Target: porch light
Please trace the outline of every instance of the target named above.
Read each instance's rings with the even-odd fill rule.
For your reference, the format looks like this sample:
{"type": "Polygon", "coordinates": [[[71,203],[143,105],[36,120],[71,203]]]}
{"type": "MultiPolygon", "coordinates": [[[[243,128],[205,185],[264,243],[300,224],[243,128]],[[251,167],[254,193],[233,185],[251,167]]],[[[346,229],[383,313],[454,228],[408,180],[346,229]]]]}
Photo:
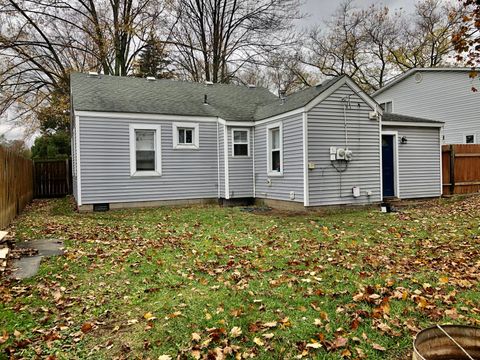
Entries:
{"type": "Polygon", "coordinates": [[[401,144],[407,144],[407,140],[408,141],[406,136],[402,136],[401,139],[401,144]]]}

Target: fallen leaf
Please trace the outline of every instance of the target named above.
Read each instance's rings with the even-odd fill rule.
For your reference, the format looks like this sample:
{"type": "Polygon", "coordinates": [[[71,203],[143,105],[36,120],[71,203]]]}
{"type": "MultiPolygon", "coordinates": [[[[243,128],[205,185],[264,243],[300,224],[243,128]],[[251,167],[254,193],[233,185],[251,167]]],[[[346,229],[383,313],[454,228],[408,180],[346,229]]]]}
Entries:
{"type": "Polygon", "coordinates": [[[81,330],[83,333],[87,333],[92,330],[93,326],[90,322],[86,322],[81,326],[81,330]]]}
{"type": "Polygon", "coordinates": [[[263,346],[265,345],[264,340],[263,342],[260,338],[256,337],[253,340],[253,342],[259,346],[263,346]]]}
{"type": "Polygon", "coordinates": [[[386,348],[376,343],[373,343],[372,345],[373,349],[380,351],[386,351],[386,348]]]}
{"type": "Polygon", "coordinates": [[[235,338],[241,335],[242,333],[242,331],[240,327],[233,327],[230,332],[230,336],[233,338],[235,338]]]}

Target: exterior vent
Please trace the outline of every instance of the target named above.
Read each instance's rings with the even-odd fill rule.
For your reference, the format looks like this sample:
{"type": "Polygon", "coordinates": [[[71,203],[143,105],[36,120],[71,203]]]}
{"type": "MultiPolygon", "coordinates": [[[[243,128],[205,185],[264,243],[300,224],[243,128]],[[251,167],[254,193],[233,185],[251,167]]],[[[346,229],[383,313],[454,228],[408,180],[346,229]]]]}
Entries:
{"type": "Polygon", "coordinates": [[[156,78],[151,76],[147,76],[146,79],[146,80],[151,81],[155,81],[156,79],[156,78]]]}
{"type": "Polygon", "coordinates": [[[109,203],[103,203],[99,204],[94,204],[93,207],[93,211],[96,212],[105,212],[109,210],[109,203]]]}
{"type": "Polygon", "coordinates": [[[88,75],[91,77],[97,77],[99,75],[98,72],[93,71],[89,71],[88,75]]]}
{"type": "Polygon", "coordinates": [[[248,88],[256,88],[256,85],[254,84],[248,84],[248,86],[247,84],[248,88]]]}

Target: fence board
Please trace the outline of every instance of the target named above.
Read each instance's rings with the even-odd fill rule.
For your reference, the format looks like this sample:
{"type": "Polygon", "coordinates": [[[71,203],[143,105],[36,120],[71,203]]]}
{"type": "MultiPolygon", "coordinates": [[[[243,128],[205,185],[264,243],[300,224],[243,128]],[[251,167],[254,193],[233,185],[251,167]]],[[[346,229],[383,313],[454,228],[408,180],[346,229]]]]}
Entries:
{"type": "Polygon", "coordinates": [[[33,196],[33,170],[32,161],[21,156],[4,147],[0,146],[0,229],[6,227],[11,221],[31,200],[33,196]]]}
{"type": "Polygon", "coordinates": [[[442,150],[443,189],[444,195],[476,193],[480,191],[480,144],[461,144],[457,145],[443,145],[442,150]]]}
{"type": "Polygon", "coordinates": [[[72,187],[71,167],[68,160],[36,160],[34,163],[34,180],[35,197],[39,198],[54,197],[62,197],[70,194],[72,187]]]}

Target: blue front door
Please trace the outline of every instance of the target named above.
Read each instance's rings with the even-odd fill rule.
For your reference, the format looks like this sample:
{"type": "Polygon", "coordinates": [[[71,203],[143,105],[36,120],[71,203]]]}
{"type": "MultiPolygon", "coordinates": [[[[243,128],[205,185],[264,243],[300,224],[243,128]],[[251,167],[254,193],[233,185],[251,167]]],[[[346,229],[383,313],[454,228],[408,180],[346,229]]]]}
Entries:
{"type": "Polygon", "coordinates": [[[394,135],[382,135],[382,168],[383,190],[383,197],[391,197],[395,196],[395,185],[394,178],[395,180],[394,159],[394,135]]]}

